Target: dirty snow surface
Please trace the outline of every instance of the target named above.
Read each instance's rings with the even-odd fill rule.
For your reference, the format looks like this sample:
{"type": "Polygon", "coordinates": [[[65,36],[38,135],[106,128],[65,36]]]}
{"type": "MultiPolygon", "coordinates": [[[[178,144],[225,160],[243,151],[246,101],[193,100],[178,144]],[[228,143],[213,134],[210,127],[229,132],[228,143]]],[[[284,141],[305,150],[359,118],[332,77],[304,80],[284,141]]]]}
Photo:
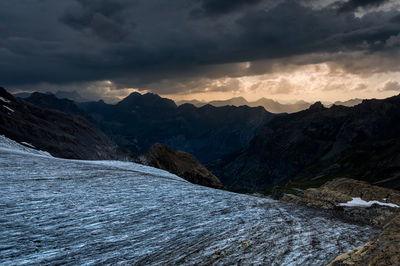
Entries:
{"type": "Polygon", "coordinates": [[[131,163],[102,161],[82,161],[53,158],[45,153],[35,151],[0,136],[0,265],[64,264],[87,265],[110,264],[168,265],[175,264],[218,264],[307,265],[323,265],[339,255],[374,238],[378,232],[370,228],[348,224],[335,220],[320,212],[299,208],[269,199],[249,196],[193,185],[173,175],[160,170],[131,163]]]}

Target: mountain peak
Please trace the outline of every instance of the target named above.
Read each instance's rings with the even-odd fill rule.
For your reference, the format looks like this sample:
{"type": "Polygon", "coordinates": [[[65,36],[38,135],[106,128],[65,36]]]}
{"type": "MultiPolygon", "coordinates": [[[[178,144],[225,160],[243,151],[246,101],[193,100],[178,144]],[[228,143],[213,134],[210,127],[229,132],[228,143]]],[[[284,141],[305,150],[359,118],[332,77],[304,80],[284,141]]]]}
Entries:
{"type": "Polygon", "coordinates": [[[137,92],[133,92],[125,98],[118,103],[117,105],[123,108],[129,108],[127,109],[136,108],[151,108],[160,109],[158,108],[164,109],[177,108],[177,106],[174,101],[171,100],[166,98],[163,98],[156,94],[152,93],[141,94],[137,92]]]}
{"type": "Polygon", "coordinates": [[[321,110],[326,109],[323,104],[319,101],[316,102],[309,107],[309,110],[321,110]]]}

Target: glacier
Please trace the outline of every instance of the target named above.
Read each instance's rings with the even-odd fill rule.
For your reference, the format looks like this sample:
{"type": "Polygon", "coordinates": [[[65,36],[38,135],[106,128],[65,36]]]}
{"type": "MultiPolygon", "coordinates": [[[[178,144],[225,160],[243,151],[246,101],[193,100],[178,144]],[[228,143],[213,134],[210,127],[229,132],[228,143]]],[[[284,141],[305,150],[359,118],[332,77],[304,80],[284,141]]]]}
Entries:
{"type": "Polygon", "coordinates": [[[31,149],[0,135],[0,265],[51,265],[66,264],[89,265],[109,264],[162,265],[180,264],[187,265],[209,264],[214,265],[248,264],[257,265],[324,265],[339,255],[361,245],[377,236],[378,231],[370,227],[346,223],[333,218],[326,212],[300,207],[266,198],[213,189],[192,184],[168,172],[134,163],[114,161],[86,161],[55,158],[45,152],[31,149]]]}

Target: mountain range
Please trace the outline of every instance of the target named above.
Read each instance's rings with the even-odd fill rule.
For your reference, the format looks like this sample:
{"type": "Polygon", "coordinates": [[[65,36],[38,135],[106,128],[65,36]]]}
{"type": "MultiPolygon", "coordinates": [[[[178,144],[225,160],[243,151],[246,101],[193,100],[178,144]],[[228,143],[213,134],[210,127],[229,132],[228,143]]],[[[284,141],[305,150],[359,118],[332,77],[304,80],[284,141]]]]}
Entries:
{"type": "Polygon", "coordinates": [[[216,107],[229,106],[243,106],[256,107],[261,106],[265,108],[268,112],[275,113],[291,113],[306,109],[311,105],[304,101],[300,101],[290,104],[284,104],[274,100],[265,98],[261,98],[256,101],[248,101],[242,97],[236,97],[226,100],[218,100],[207,102],[203,102],[195,100],[187,101],[177,101],[177,104],[180,105],[186,103],[190,103],[198,107],[205,106],[203,105],[209,104],[216,107]]]}
{"type": "Polygon", "coordinates": [[[273,115],[261,107],[233,106],[216,107],[208,105],[198,108],[190,104],[185,104],[178,107],[174,101],[149,93],[145,94],[133,93],[116,104],[107,104],[102,101],[95,102],[79,103],[78,106],[92,117],[101,129],[120,145],[138,154],[144,154],[156,141],[175,150],[181,150],[192,154],[202,162],[212,161],[222,156],[244,148],[255,135],[260,126],[267,122],[273,115]]]}
{"type": "MultiPolygon", "coordinates": [[[[88,99],[81,96],[78,92],[74,90],[72,91],[67,91],[59,90],[54,93],[50,92],[48,92],[45,94],[53,95],[59,99],[68,99],[77,102],[86,102],[89,100],[88,99]]],[[[12,94],[16,97],[22,98],[24,99],[29,97],[33,94],[30,92],[20,92],[22,93],[18,93],[12,94]]]]}
{"type": "MultiPolygon", "coordinates": [[[[196,100],[180,101],[176,101],[177,105],[181,105],[187,103],[189,103],[199,107],[209,104],[216,107],[227,106],[231,105],[234,106],[242,106],[244,105],[252,107],[263,106],[268,112],[275,113],[292,113],[304,110],[310,107],[311,103],[301,100],[294,103],[288,103],[284,104],[274,100],[266,98],[261,98],[255,101],[248,101],[242,97],[235,97],[230,99],[224,100],[219,100],[207,102],[200,101],[196,100]]],[[[325,106],[329,107],[333,105],[339,105],[351,107],[361,103],[362,99],[357,98],[344,101],[328,102],[324,102],[325,106]]]]}

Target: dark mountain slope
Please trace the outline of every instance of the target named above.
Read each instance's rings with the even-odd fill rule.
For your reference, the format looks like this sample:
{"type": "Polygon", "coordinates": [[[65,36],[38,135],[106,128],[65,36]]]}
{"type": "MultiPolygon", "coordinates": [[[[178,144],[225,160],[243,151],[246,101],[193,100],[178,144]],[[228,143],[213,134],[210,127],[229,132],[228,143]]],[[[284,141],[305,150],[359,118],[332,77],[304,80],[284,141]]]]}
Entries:
{"type": "Polygon", "coordinates": [[[174,151],[168,147],[160,144],[161,143],[155,143],[145,155],[146,160],[148,165],[161,169],[168,171],[179,176],[192,183],[207,186],[209,187],[221,189],[223,186],[219,179],[216,177],[209,171],[200,163],[192,155],[182,151],[174,151]]]}
{"type": "Polygon", "coordinates": [[[292,186],[300,186],[319,185],[335,177],[350,177],[363,180],[382,185],[400,187],[400,95],[383,100],[366,100],[361,104],[354,107],[334,106],[330,108],[324,108],[321,103],[314,104],[307,110],[292,114],[276,117],[269,122],[251,142],[248,148],[240,153],[224,160],[214,167],[216,175],[220,177],[223,183],[233,189],[266,190],[278,183],[284,184],[292,179],[292,186]]]}
{"type": "Polygon", "coordinates": [[[53,110],[44,110],[21,99],[14,97],[3,88],[0,87],[0,134],[19,142],[26,142],[41,150],[47,151],[54,156],[66,158],[83,159],[115,159],[126,160],[130,158],[127,152],[119,147],[113,142],[96,127],[80,116],[76,116],[53,110]]]}
{"type": "Polygon", "coordinates": [[[102,101],[96,102],[81,103],[77,105],[85,111],[96,120],[97,125],[120,145],[125,147],[137,153],[145,153],[156,141],[168,146],[175,150],[182,150],[190,153],[203,162],[214,160],[221,156],[235,151],[244,148],[255,135],[259,127],[273,116],[261,107],[251,108],[246,106],[236,107],[232,106],[218,107],[208,105],[198,108],[190,104],[185,104],[178,107],[172,100],[166,99],[154,94],[145,94],[133,93],[116,105],[106,104],[102,101]]]}
{"type": "Polygon", "coordinates": [[[57,97],[53,94],[48,93],[44,94],[45,93],[34,92],[28,97],[24,99],[24,100],[29,102],[44,109],[57,110],[66,113],[75,115],[79,115],[87,119],[91,119],[89,115],[77,106],[74,101],[65,98],[61,99],[57,97]]]}

